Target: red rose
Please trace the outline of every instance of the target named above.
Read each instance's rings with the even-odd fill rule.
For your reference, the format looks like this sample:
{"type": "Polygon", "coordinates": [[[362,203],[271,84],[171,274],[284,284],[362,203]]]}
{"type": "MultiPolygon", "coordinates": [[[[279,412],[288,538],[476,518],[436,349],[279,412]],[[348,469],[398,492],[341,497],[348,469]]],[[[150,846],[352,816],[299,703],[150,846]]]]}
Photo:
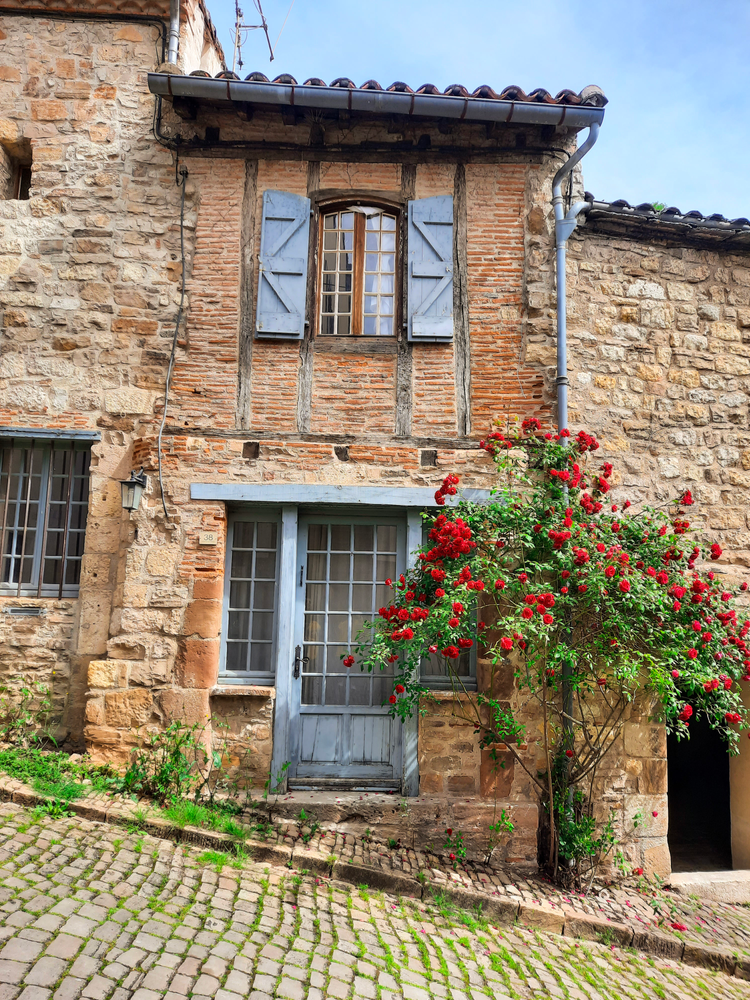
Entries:
{"type": "Polygon", "coordinates": [[[583,584],[579,584],[578,587],[578,592],[580,593],[584,593],[588,590],[587,585],[583,584]]]}
{"type": "Polygon", "coordinates": [[[675,679],[679,678],[680,674],[678,670],[675,669],[671,671],[671,676],[675,679]]]}
{"type": "Polygon", "coordinates": [[[459,623],[459,619],[454,617],[448,620],[450,621],[448,623],[451,628],[455,628],[458,627],[459,623]]]}
{"type": "Polygon", "coordinates": [[[505,581],[501,580],[503,579],[499,579],[495,581],[495,589],[500,590],[504,589],[506,585],[505,581]]]}
{"type": "Polygon", "coordinates": [[[466,649],[473,647],[473,640],[466,638],[459,638],[458,643],[459,647],[466,649]]]}
{"type": "Polygon", "coordinates": [[[354,657],[351,655],[347,655],[343,660],[343,665],[348,668],[354,664],[354,657]]]}
{"type": "Polygon", "coordinates": [[[605,568],[604,573],[605,577],[610,578],[614,576],[616,572],[616,567],[609,565],[605,568]]]}
{"type": "Polygon", "coordinates": [[[460,615],[464,610],[464,606],[459,602],[454,602],[452,605],[452,609],[455,614],[460,615]]]}
{"type": "Polygon", "coordinates": [[[437,588],[435,593],[436,597],[441,598],[445,596],[445,590],[441,588],[437,588]]]}
{"type": "Polygon", "coordinates": [[[569,749],[568,748],[565,752],[565,753],[568,758],[573,758],[574,754],[573,750],[569,749]]]}
{"type": "Polygon", "coordinates": [[[544,624],[549,625],[553,623],[554,619],[552,615],[548,613],[547,613],[543,615],[543,620],[544,624]]]}
{"type": "Polygon", "coordinates": [[[687,722],[693,714],[693,709],[691,705],[685,704],[682,710],[677,717],[679,721],[687,722]]]}
{"type": "Polygon", "coordinates": [[[718,544],[714,543],[711,547],[710,552],[710,556],[712,560],[717,560],[721,557],[722,553],[722,549],[718,544]]]}
{"type": "Polygon", "coordinates": [[[522,583],[526,583],[528,580],[528,576],[527,574],[522,572],[519,576],[519,581],[522,583]]]}
{"type": "Polygon", "coordinates": [[[437,648],[439,648],[435,645],[431,645],[428,649],[429,653],[433,654],[437,653],[437,648]]]}
{"type": "Polygon", "coordinates": [[[533,618],[533,610],[529,607],[525,607],[521,613],[521,617],[527,620],[533,618]]]}
{"type": "Polygon", "coordinates": [[[397,698],[395,694],[393,694],[389,697],[389,701],[391,704],[395,704],[397,700],[397,698]]]}
{"type": "Polygon", "coordinates": [[[513,640],[508,637],[503,637],[500,642],[501,648],[506,651],[512,650],[513,645],[513,640]]]}
{"type": "Polygon", "coordinates": [[[568,592],[568,588],[567,586],[563,586],[560,591],[562,595],[563,594],[567,594],[568,592]]]}
{"type": "Polygon", "coordinates": [[[388,586],[392,586],[392,580],[389,578],[385,580],[385,585],[388,586]]]}
{"type": "Polygon", "coordinates": [[[631,586],[629,580],[625,579],[621,579],[618,586],[621,592],[626,593],[630,592],[631,586]]]}
{"type": "Polygon", "coordinates": [[[405,689],[404,685],[398,684],[395,687],[395,692],[398,694],[404,693],[405,689]]]}
{"type": "Polygon", "coordinates": [[[687,652],[687,654],[688,658],[692,659],[696,659],[698,655],[698,651],[694,648],[690,648],[687,652]]]}
{"type": "Polygon", "coordinates": [[[442,650],[442,653],[445,657],[454,659],[459,657],[459,651],[457,647],[453,646],[448,646],[442,650]]]}
{"type": "Polygon", "coordinates": [[[637,876],[643,875],[644,871],[645,870],[641,867],[633,869],[633,874],[635,875],[639,875],[637,876]]]}

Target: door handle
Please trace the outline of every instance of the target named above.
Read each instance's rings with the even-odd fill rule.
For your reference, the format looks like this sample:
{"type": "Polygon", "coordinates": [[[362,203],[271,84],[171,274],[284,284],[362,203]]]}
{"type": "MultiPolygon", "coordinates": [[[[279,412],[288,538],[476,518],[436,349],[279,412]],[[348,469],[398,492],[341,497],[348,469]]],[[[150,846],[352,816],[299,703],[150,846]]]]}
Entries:
{"type": "Polygon", "coordinates": [[[295,648],[295,655],[293,673],[294,680],[300,678],[300,668],[301,664],[307,664],[309,661],[309,657],[303,656],[301,655],[302,651],[302,647],[298,644],[295,648]]]}

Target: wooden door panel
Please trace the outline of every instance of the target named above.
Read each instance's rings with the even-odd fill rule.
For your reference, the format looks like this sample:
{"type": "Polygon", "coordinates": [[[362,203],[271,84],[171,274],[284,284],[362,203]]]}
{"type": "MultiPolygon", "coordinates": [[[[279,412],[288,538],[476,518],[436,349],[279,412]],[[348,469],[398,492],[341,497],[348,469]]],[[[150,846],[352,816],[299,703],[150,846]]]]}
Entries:
{"type": "Polygon", "coordinates": [[[393,749],[392,738],[393,721],[390,716],[379,715],[375,716],[358,715],[351,718],[351,760],[353,764],[360,763],[386,763],[390,761],[393,749]]]}
{"type": "Polygon", "coordinates": [[[342,747],[341,733],[343,717],[339,715],[306,714],[301,717],[300,762],[309,763],[323,763],[330,764],[340,760],[342,747]]]}

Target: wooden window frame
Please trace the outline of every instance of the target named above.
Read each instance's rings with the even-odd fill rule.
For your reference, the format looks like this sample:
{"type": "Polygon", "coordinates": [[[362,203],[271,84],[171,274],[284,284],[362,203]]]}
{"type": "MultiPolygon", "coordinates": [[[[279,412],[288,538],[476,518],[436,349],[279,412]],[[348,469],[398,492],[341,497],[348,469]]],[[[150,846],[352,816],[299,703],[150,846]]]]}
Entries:
{"type": "Polygon", "coordinates": [[[386,202],[376,197],[361,196],[352,198],[317,204],[317,229],[314,297],[315,307],[315,337],[324,337],[326,341],[345,340],[355,337],[369,341],[387,341],[399,338],[403,320],[403,287],[402,263],[404,255],[406,214],[405,206],[386,202]],[[355,210],[355,227],[354,232],[351,331],[350,335],[322,334],[323,262],[324,218],[328,215],[352,209],[362,205],[370,206],[395,217],[394,294],[393,331],[392,336],[368,335],[363,334],[364,298],[365,231],[366,216],[355,210]]]}

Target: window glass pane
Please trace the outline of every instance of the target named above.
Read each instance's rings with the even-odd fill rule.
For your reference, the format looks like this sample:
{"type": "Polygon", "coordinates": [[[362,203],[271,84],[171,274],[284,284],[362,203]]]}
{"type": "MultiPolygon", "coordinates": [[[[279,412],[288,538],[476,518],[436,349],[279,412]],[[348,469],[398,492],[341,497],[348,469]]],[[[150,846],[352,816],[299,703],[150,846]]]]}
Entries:
{"type": "Polygon", "coordinates": [[[243,643],[227,643],[226,669],[232,671],[246,670],[247,644],[243,643]]]}
{"type": "Polygon", "coordinates": [[[232,673],[272,674],[274,669],[275,611],[276,583],[278,560],[278,523],[270,520],[243,520],[234,522],[232,530],[232,549],[229,560],[229,605],[225,665],[225,670],[232,673]]]}
{"type": "Polygon", "coordinates": [[[18,594],[41,595],[43,587],[58,588],[44,591],[48,596],[64,596],[59,583],[77,588],[80,577],[80,559],[84,550],[87,515],[89,454],[87,449],[60,442],[36,442],[7,445],[0,450],[0,515],[5,532],[4,556],[0,570],[0,581],[11,586],[15,583],[18,594]]]}
{"type": "Polygon", "coordinates": [[[370,336],[393,336],[394,324],[392,320],[381,322],[383,316],[391,317],[395,311],[393,302],[396,240],[396,216],[378,212],[364,219],[358,216],[360,225],[364,222],[364,246],[359,251],[364,256],[357,261],[360,268],[364,265],[364,288],[358,288],[358,293],[367,296],[365,302],[352,303],[351,296],[354,267],[355,212],[345,212],[324,215],[323,226],[323,249],[321,267],[320,317],[320,334],[324,336],[349,336],[354,332],[353,317],[362,307],[362,334],[370,336]],[[385,305],[379,297],[382,293],[392,297],[385,305]],[[380,287],[380,274],[387,278],[386,286],[380,287]]]}
{"type": "Polygon", "coordinates": [[[349,681],[350,686],[349,697],[349,705],[366,706],[370,704],[370,687],[371,679],[369,675],[361,676],[351,675],[349,681]]]}
{"type": "Polygon", "coordinates": [[[389,667],[386,682],[378,681],[378,702],[370,702],[370,674],[362,675],[357,668],[345,668],[341,658],[350,653],[354,642],[371,641],[371,630],[367,627],[377,613],[377,608],[388,601],[385,585],[377,583],[377,572],[387,570],[389,577],[395,575],[398,529],[395,524],[353,523],[332,523],[328,526],[311,525],[307,528],[309,539],[315,526],[318,544],[327,545],[327,552],[308,553],[308,560],[319,557],[328,574],[324,581],[306,583],[304,627],[305,651],[312,661],[302,671],[325,674],[325,682],[321,688],[303,684],[303,703],[325,705],[382,705],[381,688],[387,700],[393,689],[393,670],[389,667]],[[313,697],[319,700],[313,702],[304,699],[313,697]]]}
{"type": "Polygon", "coordinates": [[[249,669],[253,672],[273,673],[272,654],[272,644],[252,642],[250,646],[250,658],[249,669]]]}

